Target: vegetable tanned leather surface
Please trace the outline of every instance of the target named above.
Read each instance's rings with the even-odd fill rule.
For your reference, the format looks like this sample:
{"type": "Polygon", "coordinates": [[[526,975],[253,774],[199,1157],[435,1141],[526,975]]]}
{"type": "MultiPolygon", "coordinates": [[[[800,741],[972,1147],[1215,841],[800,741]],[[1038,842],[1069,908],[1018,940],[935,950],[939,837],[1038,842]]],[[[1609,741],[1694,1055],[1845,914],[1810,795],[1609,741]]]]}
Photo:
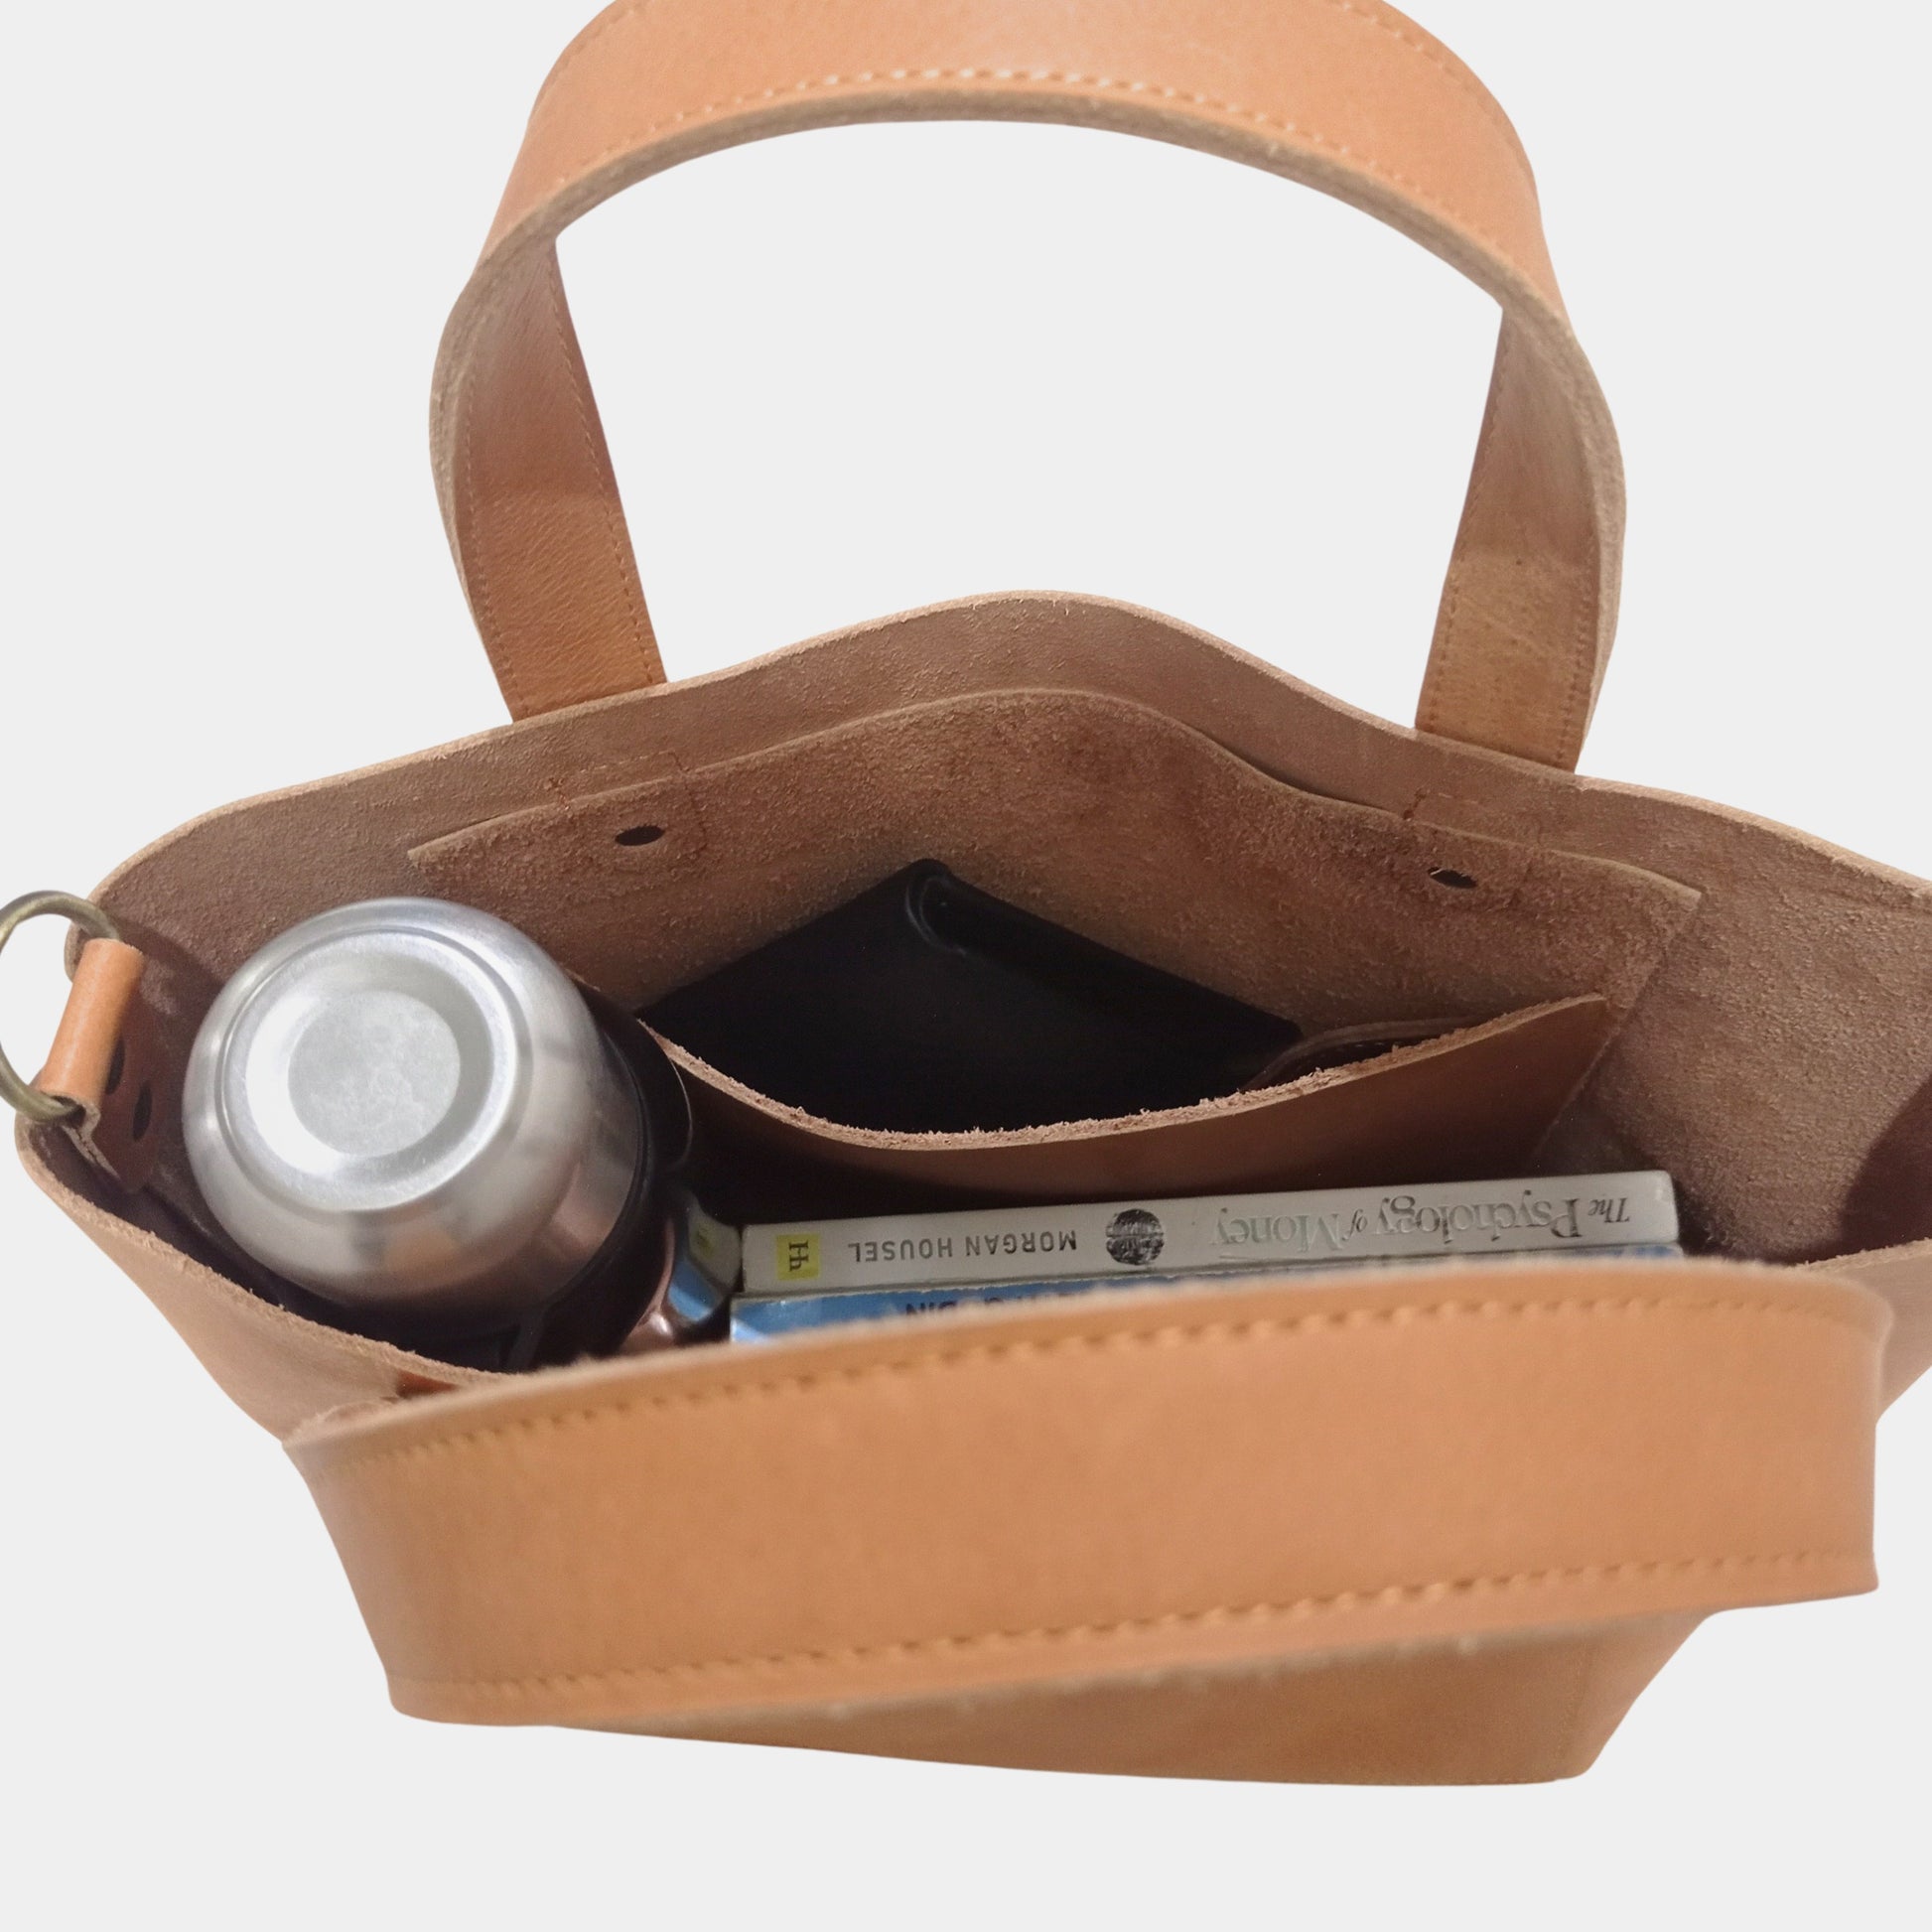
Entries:
{"type": "Polygon", "coordinates": [[[670,1046],[706,1133],[753,1162],[775,1155],[919,1187],[923,1198],[946,1199],[949,1190],[1041,1202],[1380,1185],[1393,1173],[1415,1181],[1522,1172],[1603,1047],[1610,1019],[1601,1001],[1582,999],[1527,1011],[1271,1090],[1240,1094],[1190,1107],[1089,1125],[1085,1132],[906,1135],[845,1128],[784,1108],[670,1046]]]}
{"type": "Polygon", "coordinates": [[[1500,108],[1456,58],[1405,17],[1369,0],[655,0],[610,7],[564,55],[544,88],[483,259],[446,335],[432,411],[439,491],[472,606],[513,715],[524,716],[661,680],[662,668],[554,251],[561,229],[615,193],[679,161],[750,140],[844,122],[948,118],[1052,120],[1129,131],[1219,153],[1337,195],[1414,236],[1494,295],[1504,310],[1494,379],[1417,722],[1430,732],[1574,766],[1613,640],[1623,512],[1621,468],[1606,405],[1568,322],[1547,252],[1530,165],[1500,108]]]}
{"type": "MultiPolygon", "coordinates": [[[[336,1538],[401,1707],[427,1717],[754,1730],[767,1715],[817,1742],[810,1716],[867,1706],[872,1746],[893,1733],[883,1707],[1055,1683],[1567,1630],[1868,1587],[1870,1449],[1885,1312],[1862,1290],[1725,1265],[1636,1267],[1576,1262],[1092,1298],[1022,1317],[966,1312],[820,1338],[566,1372],[489,1396],[455,1396],[301,1431],[290,1445],[336,1538]]],[[[1055,1762],[1050,1714],[1027,1755],[1055,1762]]]]}
{"type": "Polygon", "coordinates": [[[126,1190],[138,1188],[149,1180],[160,1151],[162,1114],[177,1101],[172,1059],[163,1049],[153,1017],[140,1001],[140,985],[146,962],[139,950],[117,940],[91,939],[79,950],[68,1004],[37,1085],[44,1091],[73,1101],[81,1113],[68,1128],[84,1157],[126,1190]]]}
{"type": "MultiPolygon", "coordinates": [[[[1201,1776],[1422,1781],[1554,1777],[1584,1768],[1649,1677],[1708,1612],[1868,1587],[1873,1419],[1932,1358],[1932,887],[1737,811],[1572,775],[1614,624],[1622,483],[1604,404],[1562,312],[1524,157],[1500,112],[1452,55],[1375,0],[655,0],[612,7],[569,50],[545,90],[488,247],[445,337],[433,417],[438,483],[467,590],[516,723],[495,734],[210,813],[136,855],[95,894],[145,962],[86,951],[50,1084],[103,1099],[115,1032],[144,1015],[165,1073],[225,976],[272,934],[329,905],[442,884],[508,906],[589,980],[671,986],[841,878],[785,843],[801,824],[849,864],[938,854],[987,887],[1313,1024],[1518,1010],[1469,1042],[1334,1086],[1372,1116],[1390,1069],[1453,1111],[1481,1099],[1452,1085],[1528,1026],[1561,1068],[1611,1040],[1537,1158],[1554,1172],[1668,1167],[1711,1260],[1649,1265],[1518,1263],[1117,1295],[513,1378],[481,1376],[299,1318],[254,1294],[207,1226],[167,1106],[144,1153],[153,1182],[130,1195],[61,1129],[20,1132],[32,1175],[161,1310],[238,1405],[287,1440],[338,1544],[400,1707],[438,1719],[577,1725],[1010,1764],[1201,1776]],[[628,182],[719,146],[836,122],[933,117],[1058,119],[1188,143],[1334,193],[1431,246],[1497,297],[1504,317],[1490,404],[1414,733],[1370,719],[1174,621],[1088,597],[984,597],[860,627],[666,687],[555,261],[560,229],[628,182]],[[997,721],[1001,783],[948,752],[945,716],[997,721]]],[[[1039,1158],[1076,1163],[1090,1122],[1045,1134],[1039,1158]]]]}

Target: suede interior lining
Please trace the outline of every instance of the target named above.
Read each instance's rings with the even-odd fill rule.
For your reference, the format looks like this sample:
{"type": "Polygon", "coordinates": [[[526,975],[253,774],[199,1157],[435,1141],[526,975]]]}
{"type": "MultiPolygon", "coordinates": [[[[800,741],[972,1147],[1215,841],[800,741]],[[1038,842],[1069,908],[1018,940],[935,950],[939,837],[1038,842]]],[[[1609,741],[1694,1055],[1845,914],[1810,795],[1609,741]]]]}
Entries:
{"type": "MultiPolygon", "coordinates": [[[[1545,1165],[1577,1169],[1615,1159],[1650,1161],[1675,1173],[1713,1252],[1790,1261],[1902,1248],[1932,1235],[1932,1201],[1923,1182],[1932,1141],[1932,888],[1724,807],[1603,784],[1406,731],[1358,714],[1250,657],[1168,619],[1096,600],[1012,595],[907,614],[703,678],[587,704],[379,767],[224,808],[170,835],[120,869],[96,895],[152,960],[147,989],[179,1052],[222,979],[265,939],[303,916],[360,897],[424,891],[430,847],[453,868],[466,840],[515,839],[520,815],[561,807],[608,827],[615,794],[648,795],[665,812],[713,767],[879,716],[956,698],[1052,690],[1127,700],[1232,756],[1226,772],[1202,759],[1200,783],[1230,790],[1272,777],[1320,804],[1371,806],[1381,835],[1406,826],[1404,860],[1448,866],[1485,883],[1468,838],[1542,849],[1529,878],[1544,884],[1587,858],[1646,874],[1702,897],[1606,1055],[1561,1124],[1545,1165]]],[[[1115,749],[1107,811],[1158,823],[1173,730],[1115,749]]],[[[1074,909],[1046,892],[1042,861],[1016,850],[1006,877],[977,876],[969,846],[935,854],[1050,914],[1074,909]]],[[[1400,901],[1449,940],[1468,911],[1422,867],[1400,901]]],[[[171,1121],[159,1185],[179,1212],[200,1218],[171,1121]]],[[[85,1176],[46,1175],[63,1193],[124,1215],[111,1189],[85,1176]]],[[[974,746],[987,794],[1010,748],[989,740],[974,746]]],[[[1209,976],[1239,991],[1259,970],[1245,958],[1209,976]]],[[[692,971],[728,942],[714,929],[688,955],[692,971]]],[[[1535,998],[1540,988],[1500,987],[1495,1011],[1535,998]]],[[[746,920],[738,937],[778,928],[775,907],[746,920]]],[[[1363,1009],[1311,997],[1300,1019],[1363,1009]]],[[[1217,852],[1211,821],[1188,851],[1217,852]]],[[[1112,887],[1083,887],[1104,913],[1112,887]]],[[[782,795],[769,808],[783,818],[799,801],[782,795]]],[[[1184,970],[1206,953],[1166,956],[1184,970]]],[[[1035,813],[1042,839],[1061,829],[1035,813]]],[[[1662,904],[1647,888],[1631,903],[1662,904]]]]}
{"type": "Polygon", "coordinates": [[[612,997],[638,1007],[833,907],[916,859],[935,857],[978,886],[1131,955],[1301,1023],[1308,1030],[1451,1012],[1486,1016],[1565,997],[1597,994],[1623,1016],[1696,909],[1696,893],[1634,868],[1438,826],[1303,792],[1258,772],[1200,735],[1142,706],[1080,693],[1023,690],[897,710],[720,763],[495,819],[415,848],[410,856],[429,892],[503,915],[612,997]]]}
{"type": "MultiPolygon", "coordinates": [[[[1149,708],[1076,692],[1025,691],[953,699],[875,716],[732,759],[494,819],[420,846],[410,855],[431,894],[491,910],[530,934],[586,979],[629,1006],[644,1005],[922,858],[938,858],[979,886],[1122,951],[1299,1022],[1308,1030],[1454,1011],[1489,1016],[1577,996],[1601,996],[1607,1017],[1551,1058],[1551,1028],[1525,1028],[1453,1064],[1419,1063],[1359,1096],[1370,1109],[1329,1163],[1292,1129],[1280,1104],[1230,1096],[1146,1123],[1064,1123],[999,1139],[1003,1154],[959,1136],[855,1137],[679,1057],[728,1148],[752,1165],[778,1147],[928,1184],[1042,1197],[1108,1185],[1160,1193],[1313,1183],[1325,1174],[1370,1180],[1377,1148],[1388,1179],[1472,1177],[1486,1161],[1520,1166],[1695,910],[1695,893],[1631,868],[1413,821],[1287,787],[1149,708]],[[1421,1113],[1410,1132],[1380,1114],[1407,1094],[1421,1113]],[[1421,1147],[1420,1119],[1432,1121],[1454,1145],[1421,1147]],[[1458,1066],[1484,1091],[1456,1093],[1458,1066]],[[1506,1092],[1518,1060],[1524,1092],[1506,1092]]],[[[772,1214],[747,1175],[747,1215],[772,1214]]],[[[1296,1120],[1342,1119],[1334,1098],[1296,1120]]]]}

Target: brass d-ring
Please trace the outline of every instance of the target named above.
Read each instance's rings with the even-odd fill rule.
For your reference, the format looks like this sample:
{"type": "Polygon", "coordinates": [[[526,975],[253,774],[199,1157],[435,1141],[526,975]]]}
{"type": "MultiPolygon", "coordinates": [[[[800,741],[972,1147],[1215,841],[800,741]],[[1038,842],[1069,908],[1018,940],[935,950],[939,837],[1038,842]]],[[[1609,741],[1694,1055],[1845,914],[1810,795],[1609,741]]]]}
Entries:
{"type": "MultiPolygon", "coordinates": [[[[0,909],[0,950],[23,923],[40,916],[63,916],[92,938],[119,940],[119,931],[108,915],[90,901],[56,892],[42,892],[25,895],[0,909]]],[[[81,1111],[75,1103],[44,1092],[23,1080],[0,1048],[0,1099],[35,1125],[50,1124],[68,1119],[81,1111]]]]}

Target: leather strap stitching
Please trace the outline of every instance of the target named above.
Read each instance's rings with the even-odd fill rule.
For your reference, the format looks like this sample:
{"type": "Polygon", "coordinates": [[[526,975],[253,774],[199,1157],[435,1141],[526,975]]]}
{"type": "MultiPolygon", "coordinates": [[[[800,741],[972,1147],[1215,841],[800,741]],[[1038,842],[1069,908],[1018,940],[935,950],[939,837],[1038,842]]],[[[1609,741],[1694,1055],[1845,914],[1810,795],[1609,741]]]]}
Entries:
{"type": "Polygon", "coordinates": [[[525,714],[524,690],[517,652],[498,650],[499,626],[490,593],[488,555],[493,546],[486,542],[479,543],[477,516],[478,491],[475,461],[476,425],[475,412],[465,409],[459,421],[460,459],[458,466],[462,502],[457,526],[460,545],[459,558],[464,578],[469,585],[475,616],[511,717],[520,717],[525,714]]]}
{"type": "MultiPolygon", "coordinates": [[[[640,659],[647,679],[663,682],[665,673],[638,584],[634,557],[628,553],[628,536],[613,481],[612,488],[602,494],[601,509],[607,537],[629,617],[632,644],[640,659]]],[[[581,356],[573,354],[567,301],[559,266],[553,264],[548,280],[546,304],[561,366],[572,372],[571,397],[585,455],[594,473],[609,471],[608,457],[601,460],[585,380],[580,376],[581,356]]]]}
{"type": "Polygon", "coordinates": [[[507,1419],[425,1441],[368,1449],[323,1460],[306,1474],[312,1485],[378,1463],[427,1458],[468,1446],[552,1429],[616,1421],[634,1414],[714,1406],[762,1397],[781,1398],[892,1377],[1073,1354],[1295,1339],[1313,1333],[1405,1326],[1467,1315],[1490,1321],[1558,1315],[1737,1314],[1801,1318],[1863,1334],[1866,1325],[1861,1316],[1764,1300],[1682,1301],[1644,1297],[1597,1297],[1527,1303],[1464,1300],[1386,1309],[1330,1311],[1291,1317],[1266,1317],[1244,1322],[1205,1322],[935,1349],[844,1367],[781,1377],[758,1378],[660,1394],[636,1393],[607,1404],[507,1419]]]}
{"type": "MultiPolygon", "coordinates": [[[[1595,574],[1579,598],[1572,632],[1571,667],[1564,706],[1561,747],[1565,756],[1565,768],[1574,769],[1587,738],[1595,689],[1596,662],[1591,643],[1602,621],[1603,590],[1601,584],[1602,532],[1593,518],[1591,524],[1591,560],[1595,574]]],[[[1610,588],[1612,602],[1620,594],[1618,585],[1610,588]]]]}
{"type": "MultiPolygon", "coordinates": [[[[1453,676],[1461,662],[1466,569],[1460,562],[1460,529],[1447,587],[1438,643],[1425,674],[1422,702],[1417,718],[1417,730],[1441,735],[1446,715],[1442,690],[1445,674],[1453,676]]],[[[1465,501],[1464,528],[1475,524],[1483,516],[1496,460],[1498,426],[1518,352],[1515,332],[1506,317],[1499,332],[1496,354],[1465,501]]],[[[1570,724],[1566,715],[1564,738],[1553,748],[1560,756],[1568,752],[1570,724]]],[[[1574,638],[1573,648],[1589,649],[1589,638],[1574,638]]],[[[1591,615],[1591,600],[1583,601],[1586,614],[1591,615]]],[[[1573,686],[1581,668],[1573,665],[1573,686]]]]}
{"type": "MultiPolygon", "coordinates": [[[[1405,31],[1405,26],[1378,10],[1359,5],[1356,0],[1324,0],[1337,11],[1379,29],[1430,64],[1453,83],[1507,139],[1515,159],[1533,183],[1533,173],[1519,136],[1496,100],[1467,70],[1439,49],[1405,31]]],[[[591,51],[612,33],[642,12],[651,0],[632,0],[630,4],[593,24],[559,59],[540,90],[536,102],[537,109],[591,51]]],[[[891,77],[908,77],[902,70],[891,77]]]]}
{"type": "Polygon", "coordinates": [[[630,0],[630,4],[610,12],[589,25],[573,44],[561,55],[535,97],[538,108],[592,50],[612,33],[643,11],[649,0],[630,0]]]}
{"type": "MultiPolygon", "coordinates": [[[[1465,517],[1474,518],[1485,498],[1494,462],[1496,431],[1514,353],[1514,333],[1505,321],[1499,335],[1496,356],[1476,446],[1474,464],[1467,492],[1465,517]]],[[[1465,572],[1452,564],[1441,625],[1440,660],[1446,667],[1457,662],[1465,572]]],[[[1424,701],[1417,718],[1418,731],[1438,733],[1444,718],[1439,676],[1435,675],[1436,653],[1432,653],[1431,669],[1425,674],[1424,701]]]]}
{"type": "Polygon", "coordinates": [[[391,1683],[424,1689],[459,1690],[507,1698],[546,1691],[564,1691],[804,1665],[840,1665],[975,1651],[1023,1643],[1089,1643],[1095,1640],[1241,1624],[1261,1626],[1370,1609],[1395,1608],[1490,1593],[1509,1593],[1581,1583],[1620,1582],[1653,1577],[1687,1578],[1869,1562],[1868,1552],[1859,1550],[1647,1560],[1482,1576],[1302,1597],[1291,1601],[1219,1606],[1094,1623],[949,1635],[831,1649],[804,1649],[761,1656],[616,1668],[592,1673],[558,1673],[507,1678],[391,1676],[391,1683]]]}
{"type": "Polygon", "coordinates": [[[619,157],[635,152],[657,136],[688,123],[700,123],[742,108],[812,92],[889,81],[1027,82],[1109,91],[1176,101],[1249,122],[1280,135],[1318,148],[1407,193],[1416,206],[1482,242],[1513,269],[1513,252],[1480,224],[1419,183],[1372,156],[1300,123],[1276,119],[1267,112],[1211,96],[1148,82],[1049,69],[965,68],[888,70],[826,75],[741,94],[664,117],[560,174],[540,194],[543,202],[619,157]]]}
{"type": "Polygon", "coordinates": [[[1411,35],[1395,17],[1356,4],[1356,0],[1327,0],[1336,9],[1374,25],[1417,54],[1449,78],[1489,120],[1506,138],[1525,173],[1533,181],[1533,171],[1517,132],[1499,103],[1466,69],[1445,51],[1411,35]]]}

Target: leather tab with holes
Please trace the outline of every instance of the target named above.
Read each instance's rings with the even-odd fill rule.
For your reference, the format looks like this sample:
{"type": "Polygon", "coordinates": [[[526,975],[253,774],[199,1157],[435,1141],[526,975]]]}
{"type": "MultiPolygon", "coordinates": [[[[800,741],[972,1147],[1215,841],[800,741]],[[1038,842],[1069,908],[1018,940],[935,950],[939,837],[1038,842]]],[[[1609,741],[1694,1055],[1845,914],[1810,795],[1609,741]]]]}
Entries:
{"type": "Polygon", "coordinates": [[[173,1104],[174,1092],[153,1016],[139,995],[145,957],[138,949],[116,940],[90,940],[80,952],[67,1006],[47,1062],[36,1083],[43,1091],[72,1101],[82,1111],[64,1126],[88,1162],[130,1191],[143,1187],[153,1172],[163,1137],[164,1110],[173,1104]]]}

